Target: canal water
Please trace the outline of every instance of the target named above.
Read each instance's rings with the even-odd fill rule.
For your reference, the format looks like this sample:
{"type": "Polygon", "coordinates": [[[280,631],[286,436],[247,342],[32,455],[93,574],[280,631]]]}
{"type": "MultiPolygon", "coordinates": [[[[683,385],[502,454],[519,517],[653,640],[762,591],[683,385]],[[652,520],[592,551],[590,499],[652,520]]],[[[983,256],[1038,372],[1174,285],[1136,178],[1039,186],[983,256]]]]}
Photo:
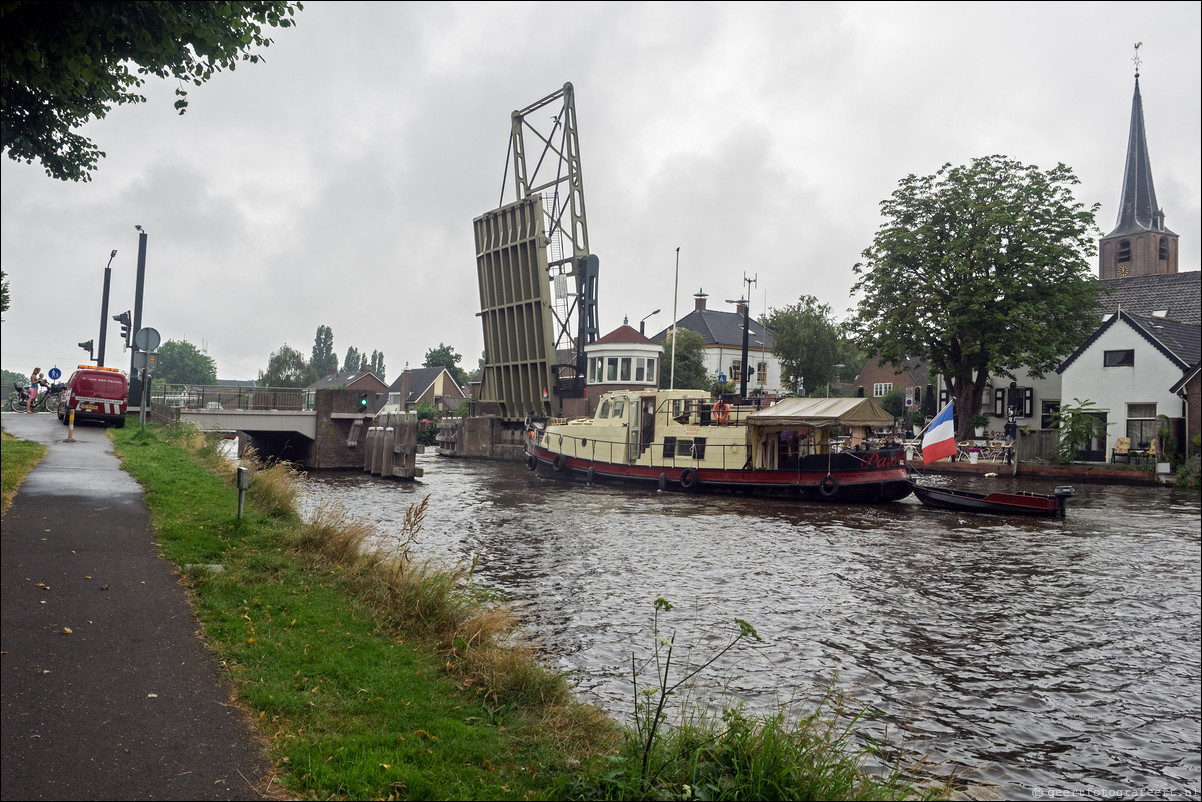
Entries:
{"type": "MultiPolygon", "coordinates": [[[[429,455],[418,458],[426,477],[416,483],[398,483],[355,473],[313,474],[306,484],[304,509],[332,500],[388,536],[398,530],[408,505],[429,496],[429,510],[414,553],[436,561],[479,560],[475,580],[501,590],[552,668],[570,672],[581,697],[626,720],[632,708],[631,654],[650,655],[653,602],[662,596],[676,607],[661,619],[661,631],[699,660],[737,635],[736,617],[752,623],[764,642],[710,668],[694,699],[719,706],[742,702],[749,712],[773,713],[782,705],[811,710],[831,686],[871,713],[865,732],[945,762],[940,771],[995,787],[1000,798],[1199,798],[1202,665],[1199,495],[1174,489],[1078,484],[1066,518],[1021,520],[924,509],[914,497],[882,506],[842,506],[611,488],[538,479],[519,463],[456,460],[429,455]]],[[[1051,491],[1051,482],[956,477],[956,487],[1051,491]]]]}

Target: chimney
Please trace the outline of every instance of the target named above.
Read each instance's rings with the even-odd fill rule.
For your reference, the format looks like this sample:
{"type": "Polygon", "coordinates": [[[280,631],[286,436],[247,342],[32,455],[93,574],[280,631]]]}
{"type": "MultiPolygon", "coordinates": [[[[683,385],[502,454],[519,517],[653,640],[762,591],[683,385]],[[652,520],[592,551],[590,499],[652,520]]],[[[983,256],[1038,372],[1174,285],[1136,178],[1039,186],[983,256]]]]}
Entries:
{"type": "Polygon", "coordinates": [[[400,399],[400,410],[404,412],[408,411],[407,403],[411,390],[411,370],[407,369],[402,372],[399,391],[400,399]]]}
{"type": "Polygon", "coordinates": [[[736,313],[741,317],[747,313],[748,309],[748,302],[741,300],[736,303],[736,313]]]}
{"type": "Polygon", "coordinates": [[[708,296],[700,288],[698,293],[694,295],[695,301],[695,311],[706,311],[706,300],[708,296]]]}

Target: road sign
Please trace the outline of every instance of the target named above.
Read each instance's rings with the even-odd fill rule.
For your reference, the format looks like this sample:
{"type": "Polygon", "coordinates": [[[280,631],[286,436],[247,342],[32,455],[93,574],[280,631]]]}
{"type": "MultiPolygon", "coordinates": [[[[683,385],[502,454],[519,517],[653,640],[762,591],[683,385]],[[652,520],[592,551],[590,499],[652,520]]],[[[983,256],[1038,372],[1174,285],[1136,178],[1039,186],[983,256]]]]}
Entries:
{"type": "Polygon", "coordinates": [[[727,380],[726,374],[720,373],[718,376],[718,384],[726,384],[727,380]]]}
{"type": "Polygon", "coordinates": [[[156,329],[147,327],[138,330],[134,337],[134,344],[142,351],[154,351],[161,342],[161,338],[156,329]]]}
{"type": "Polygon", "coordinates": [[[56,367],[52,367],[48,372],[48,377],[53,381],[58,380],[62,375],[60,370],[56,367]]]}

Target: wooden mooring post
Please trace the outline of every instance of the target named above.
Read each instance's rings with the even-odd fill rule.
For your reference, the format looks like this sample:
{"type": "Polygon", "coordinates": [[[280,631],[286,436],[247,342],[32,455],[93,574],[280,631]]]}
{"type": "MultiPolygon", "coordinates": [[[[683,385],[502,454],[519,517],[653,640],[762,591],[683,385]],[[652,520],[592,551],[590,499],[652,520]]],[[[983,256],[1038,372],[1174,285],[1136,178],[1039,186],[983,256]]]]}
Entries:
{"type": "Polygon", "coordinates": [[[378,418],[375,425],[369,428],[366,442],[365,471],[388,478],[397,478],[411,480],[423,475],[423,469],[416,467],[416,456],[422,449],[417,444],[418,419],[415,411],[404,414],[388,414],[378,418]]]}

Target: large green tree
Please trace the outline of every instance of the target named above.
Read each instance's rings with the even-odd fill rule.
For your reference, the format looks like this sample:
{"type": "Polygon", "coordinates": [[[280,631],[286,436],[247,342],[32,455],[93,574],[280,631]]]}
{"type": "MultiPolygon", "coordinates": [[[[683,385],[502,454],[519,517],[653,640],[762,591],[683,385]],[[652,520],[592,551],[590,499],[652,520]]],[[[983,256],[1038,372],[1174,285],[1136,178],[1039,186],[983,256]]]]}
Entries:
{"type": "Polygon", "coordinates": [[[798,302],[780,309],[771,308],[761,321],[773,334],[773,353],[781,363],[781,381],[794,393],[801,393],[807,387],[812,391],[831,382],[836,376],[836,365],[839,361],[839,328],[832,318],[830,306],[819,302],[814,296],[802,295],[798,302]]]}
{"type": "Polygon", "coordinates": [[[317,329],[311,355],[310,363],[318,377],[324,377],[338,372],[339,363],[333,347],[333,336],[331,327],[320,325],[317,329]]]}
{"type": "Polygon", "coordinates": [[[240,60],[256,64],[262,57],[256,49],[268,47],[273,41],[264,34],[265,27],[287,28],[294,24],[293,15],[304,6],[298,2],[195,2],[188,0],[168,0],[121,2],[74,2],[39,0],[5,0],[0,7],[0,53],[2,57],[0,118],[3,150],[15,161],[39,161],[49,176],[62,180],[88,181],[103,152],[78,130],[91,120],[104,118],[113,106],[145,102],[139,91],[148,76],[177,80],[175,107],[183,114],[188,107],[188,85],[199,86],[224,69],[234,70],[240,60]]]}
{"type": "Polygon", "coordinates": [[[284,344],[279,350],[271,354],[266,371],[261,371],[257,383],[260,387],[270,387],[291,388],[306,387],[315,382],[318,377],[312,367],[300,351],[284,344]]]}
{"type": "Polygon", "coordinates": [[[1022,368],[1037,378],[1049,372],[1096,328],[1099,285],[1091,276],[1091,258],[1095,250],[1097,205],[1087,208],[1075,200],[1071,188],[1079,182],[1065,164],[1045,172],[1002,156],[989,156],[963,166],[944,165],[936,174],[924,177],[908,176],[881,206],[886,220],[854,269],[858,279],[852,291],[861,297],[852,324],[860,346],[880,360],[900,364],[908,358],[927,358],[933,372],[943,376],[959,418],[958,437],[968,437],[971,416],[980,409],[984,388],[991,374],[1010,376],[1022,368]]]}
{"type": "Polygon", "coordinates": [[[458,366],[462,356],[456,352],[453,347],[440,343],[439,347],[428,349],[422,366],[429,367],[444,367],[449,371],[457,383],[462,387],[466,386],[469,378],[465,371],[458,366]]]}
{"type": "Polygon", "coordinates": [[[383,353],[377,350],[373,350],[370,361],[370,370],[375,376],[383,382],[387,383],[386,374],[386,367],[383,353]]]}
{"type": "Polygon", "coordinates": [[[660,387],[665,388],[710,390],[715,380],[708,372],[705,365],[705,342],[703,336],[689,329],[677,328],[676,332],[675,371],[673,375],[672,329],[670,329],[661,344],[663,348],[660,372],[660,387]]]}
{"type": "Polygon", "coordinates": [[[356,348],[352,346],[347,351],[341,368],[342,372],[349,372],[358,371],[367,364],[367,356],[356,348]]]}
{"type": "Polygon", "coordinates": [[[164,382],[168,384],[213,385],[217,382],[216,360],[198,349],[192,343],[185,341],[169,340],[158,347],[158,358],[154,374],[155,382],[164,382]]]}

